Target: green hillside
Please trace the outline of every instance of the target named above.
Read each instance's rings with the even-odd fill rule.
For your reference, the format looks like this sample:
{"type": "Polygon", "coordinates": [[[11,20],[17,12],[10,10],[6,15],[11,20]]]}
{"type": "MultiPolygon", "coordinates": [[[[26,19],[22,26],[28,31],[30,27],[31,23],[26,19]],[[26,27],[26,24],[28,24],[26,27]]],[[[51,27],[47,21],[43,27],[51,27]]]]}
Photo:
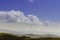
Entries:
{"type": "Polygon", "coordinates": [[[32,38],[24,36],[19,37],[19,36],[14,35],[5,33],[0,33],[0,40],[60,40],[60,38],[58,38],[46,37],[42,38],[44,37],[40,38],[32,38]]]}

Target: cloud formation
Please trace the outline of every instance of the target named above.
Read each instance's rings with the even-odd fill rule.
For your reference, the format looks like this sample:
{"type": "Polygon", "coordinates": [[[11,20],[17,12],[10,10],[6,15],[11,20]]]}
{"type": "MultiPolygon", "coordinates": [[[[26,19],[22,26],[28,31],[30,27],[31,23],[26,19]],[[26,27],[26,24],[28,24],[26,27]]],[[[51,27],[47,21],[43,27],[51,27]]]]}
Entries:
{"type": "Polygon", "coordinates": [[[35,0],[30,0],[28,1],[33,2],[35,0]]]}
{"type": "Polygon", "coordinates": [[[41,34],[56,34],[56,35],[60,35],[60,31],[59,30],[60,30],[60,23],[55,23],[55,22],[52,22],[48,20],[48,21],[45,22],[45,23],[44,23],[40,21],[38,17],[33,15],[28,15],[26,16],[24,15],[24,13],[18,10],[16,12],[15,10],[11,10],[11,11],[0,11],[0,29],[9,29],[9,30],[14,30],[14,31],[23,32],[25,33],[26,32],[27,33],[28,32],[28,33],[32,33],[33,32],[34,34],[40,34],[41,33],[41,34]],[[27,25],[27,24],[39,24],[39,25],[32,25],[32,29],[31,29],[31,25],[27,25]],[[10,22],[13,22],[13,23],[10,23],[10,22]],[[7,24],[6,22],[8,22],[7,24]],[[28,23],[26,24],[26,23],[28,23]],[[1,23],[2,22],[2,23],[1,23]]]}
{"type": "MultiPolygon", "coordinates": [[[[59,30],[60,30],[60,23],[55,23],[55,22],[52,22],[48,20],[44,23],[40,21],[38,17],[33,15],[28,15],[26,17],[23,12],[19,11],[18,9],[16,12],[15,10],[11,10],[11,11],[0,11],[0,31],[1,29],[12,30],[12,31],[16,31],[16,32],[28,33],[29,34],[33,32],[33,34],[41,34],[44,35],[45,34],[59,35],[60,36],[60,31],[59,30]],[[27,24],[37,24],[37,25],[27,25],[27,24]],[[31,27],[33,28],[31,29],[31,27]],[[1,23],[1,22],[3,22],[1,23]],[[12,22],[10,23],[10,22],[12,22]],[[28,23],[26,24],[26,23],[28,23]],[[8,22],[8,23],[7,22],[8,22]],[[39,24],[39,25],[38,24],[39,24]]],[[[10,31],[9,31],[10,32],[10,31]]]]}
{"type": "Polygon", "coordinates": [[[37,16],[31,15],[27,15],[27,17],[22,13],[24,12],[12,10],[10,11],[0,11],[0,21],[5,22],[18,22],[29,23],[38,24],[42,24],[42,21],[41,23],[37,16]]]}

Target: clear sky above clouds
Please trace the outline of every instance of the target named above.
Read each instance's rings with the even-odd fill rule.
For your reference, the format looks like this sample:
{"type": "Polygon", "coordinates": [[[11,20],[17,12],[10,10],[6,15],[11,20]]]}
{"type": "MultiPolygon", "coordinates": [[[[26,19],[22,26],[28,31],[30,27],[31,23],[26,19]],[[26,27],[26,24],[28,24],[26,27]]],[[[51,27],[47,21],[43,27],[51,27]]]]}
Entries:
{"type": "Polygon", "coordinates": [[[29,15],[30,14],[38,16],[38,17],[41,21],[45,21],[48,20],[53,21],[60,22],[60,17],[59,19],[60,15],[60,0],[0,0],[0,9],[1,11],[4,10],[4,11],[8,10],[6,11],[11,10],[18,10],[24,12],[24,15],[29,15]]]}

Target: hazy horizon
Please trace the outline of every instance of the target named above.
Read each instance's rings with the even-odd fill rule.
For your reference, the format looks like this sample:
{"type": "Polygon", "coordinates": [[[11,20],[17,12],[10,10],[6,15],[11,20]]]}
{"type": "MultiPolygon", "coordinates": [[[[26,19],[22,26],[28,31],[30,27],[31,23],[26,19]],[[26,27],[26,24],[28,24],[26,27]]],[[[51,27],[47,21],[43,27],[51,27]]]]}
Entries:
{"type": "Polygon", "coordinates": [[[60,35],[59,27],[58,28],[57,27],[53,27],[53,26],[52,27],[49,27],[44,25],[33,25],[31,26],[31,24],[26,24],[26,23],[0,23],[0,25],[1,26],[0,29],[4,29],[8,31],[8,30],[10,30],[15,32],[16,31],[16,32],[20,32],[24,34],[25,33],[25,34],[37,34],[37,35],[45,35],[45,34],[58,35],[58,36],[60,35]],[[32,28],[31,27],[32,27],[32,28]]]}

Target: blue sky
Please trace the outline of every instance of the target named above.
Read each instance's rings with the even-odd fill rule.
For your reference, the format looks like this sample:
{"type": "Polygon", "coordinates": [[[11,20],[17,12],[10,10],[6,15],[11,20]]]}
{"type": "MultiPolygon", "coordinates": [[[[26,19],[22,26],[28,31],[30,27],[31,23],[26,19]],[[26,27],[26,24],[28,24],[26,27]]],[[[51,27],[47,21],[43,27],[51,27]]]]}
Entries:
{"type": "Polygon", "coordinates": [[[38,16],[38,18],[42,21],[44,21],[49,20],[55,22],[53,21],[58,22],[60,22],[60,17],[59,19],[60,15],[60,0],[36,0],[32,1],[28,0],[0,0],[0,10],[4,11],[13,10],[19,10],[23,12],[24,12],[25,15],[29,15],[30,14],[38,16]]]}

